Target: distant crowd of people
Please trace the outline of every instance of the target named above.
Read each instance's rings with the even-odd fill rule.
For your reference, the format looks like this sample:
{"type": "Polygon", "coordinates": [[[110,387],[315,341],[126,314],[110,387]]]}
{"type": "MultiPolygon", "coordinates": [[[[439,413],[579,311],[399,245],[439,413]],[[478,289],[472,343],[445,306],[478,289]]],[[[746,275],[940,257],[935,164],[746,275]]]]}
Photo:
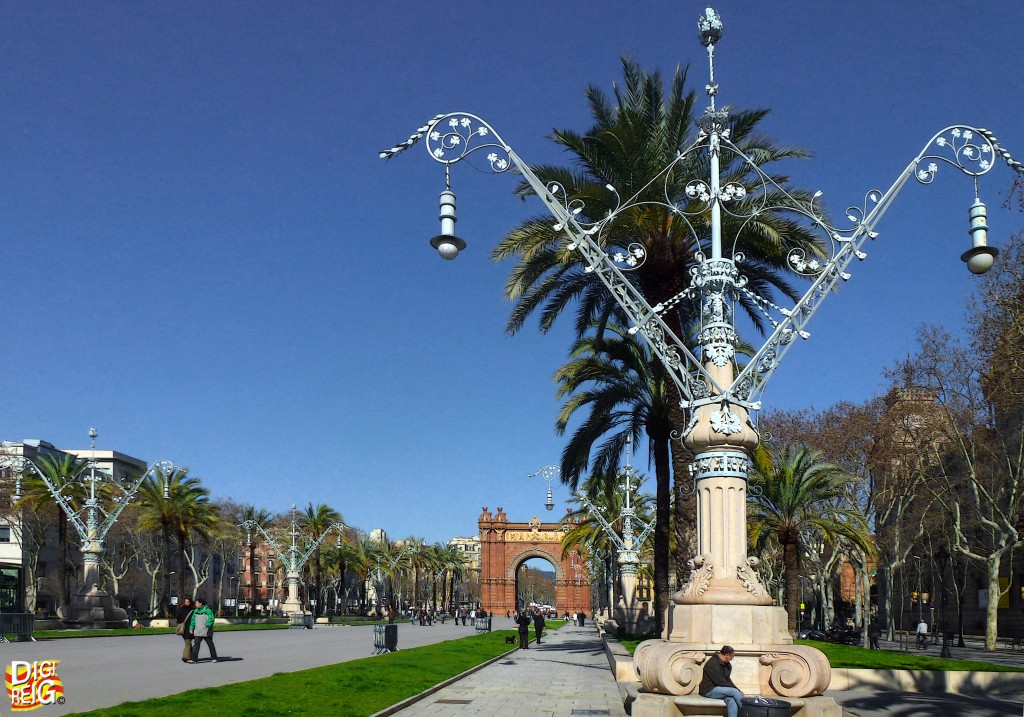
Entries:
{"type": "MultiPolygon", "coordinates": [[[[452,619],[457,625],[461,619],[461,624],[475,626],[478,619],[484,619],[488,617],[487,611],[482,608],[458,608],[451,611],[439,611],[435,608],[420,607],[422,608],[411,608],[409,614],[412,624],[431,626],[436,621],[445,624],[448,619],[452,619]]],[[[395,613],[393,606],[388,606],[388,623],[394,623],[395,613]]]]}

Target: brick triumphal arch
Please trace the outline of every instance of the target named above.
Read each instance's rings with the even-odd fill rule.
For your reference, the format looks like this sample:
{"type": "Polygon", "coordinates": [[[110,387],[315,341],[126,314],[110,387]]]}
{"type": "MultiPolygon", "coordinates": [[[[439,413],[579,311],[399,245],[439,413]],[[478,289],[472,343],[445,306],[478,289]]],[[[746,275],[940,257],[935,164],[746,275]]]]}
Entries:
{"type": "Polygon", "coordinates": [[[590,584],[579,554],[562,556],[561,537],[568,528],[567,523],[543,523],[535,516],[530,522],[509,522],[501,506],[493,516],[485,506],[478,520],[481,543],[481,606],[489,612],[499,614],[516,609],[516,572],[522,563],[532,558],[542,558],[551,563],[555,571],[555,606],[559,614],[581,611],[590,612],[590,584]]]}

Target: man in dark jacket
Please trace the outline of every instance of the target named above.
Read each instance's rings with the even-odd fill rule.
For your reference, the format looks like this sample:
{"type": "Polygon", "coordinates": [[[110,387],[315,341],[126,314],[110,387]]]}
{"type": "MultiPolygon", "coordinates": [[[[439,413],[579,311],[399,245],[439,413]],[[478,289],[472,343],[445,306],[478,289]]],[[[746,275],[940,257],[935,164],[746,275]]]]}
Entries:
{"type": "Polygon", "coordinates": [[[526,610],[517,611],[514,620],[518,627],[519,645],[519,649],[528,649],[529,637],[529,627],[531,623],[531,619],[526,610]]]}
{"type": "Polygon", "coordinates": [[[870,649],[879,649],[879,642],[881,635],[881,628],[876,618],[872,618],[868,628],[869,646],[870,649]]]}
{"type": "Polygon", "coordinates": [[[699,687],[699,695],[706,697],[723,700],[727,708],[727,717],[737,717],[742,704],[742,693],[731,680],[731,662],[736,651],[730,646],[724,645],[719,652],[709,658],[703,667],[703,677],[699,687]]]}
{"type": "Polygon", "coordinates": [[[545,624],[544,618],[539,608],[534,608],[533,613],[533,621],[537,644],[541,644],[541,638],[545,624]]]}

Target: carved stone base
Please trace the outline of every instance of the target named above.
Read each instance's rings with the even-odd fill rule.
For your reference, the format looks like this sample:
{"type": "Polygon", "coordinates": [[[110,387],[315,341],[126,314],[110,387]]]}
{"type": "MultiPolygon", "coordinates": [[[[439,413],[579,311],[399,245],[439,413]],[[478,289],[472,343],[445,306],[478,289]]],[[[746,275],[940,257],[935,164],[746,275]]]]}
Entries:
{"type": "MultiPolygon", "coordinates": [[[[819,696],[828,686],[831,679],[831,667],[824,654],[812,647],[787,644],[733,644],[736,653],[732,661],[732,680],[743,693],[785,699],[819,696]]],[[[702,677],[704,663],[720,649],[722,643],[677,643],[665,641],[647,641],[638,645],[634,657],[634,665],[645,692],[677,696],[696,695],[702,677]]]]}
{"type": "Polygon", "coordinates": [[[665,640],[641,642],[635,653],[634,664],[646,692],[668,695],[695,695],[701,678],[704,662],[724,645],[731,645],[737,651],[732,663],[732,679],[745,694],[798,698],[820,695],[828,686],[831,678],[831,667],[825,655],[814,648],[794,645],[788,632],[786,611],[780,607],[745,605],[674,605],[667,613],[665,640]]]}
{"type": "Polygon", "coordinates": [[[617,637],[630,636],[649,636],[655,634],[657,627],[655,621],[646,613],[637,608],[630,609],[621,604],[615,608],[612,617],[604,621],[602,627],[606,632],[617,637]]]}
{"type": "Polygon", "coordinates": [[[128,626],[128,619],[126,611],[113,605],[113,599],[109,594],[94,585],[88,591],[83,587],[72,599],[70,604],[59,611],[59,616],[66,627],[73,628],[119,628],[128,626]]]}
{"type": "Polygon", "coordinates": [[[782,607],[738,604],[706,604],[684,605],[674,604],[667,613],[665,638],[671,642],[684,643],[706,643],[720,647],[725,644],[736,646],[740,644],[793,644],[788,631],[788,615],[782,607]]]}

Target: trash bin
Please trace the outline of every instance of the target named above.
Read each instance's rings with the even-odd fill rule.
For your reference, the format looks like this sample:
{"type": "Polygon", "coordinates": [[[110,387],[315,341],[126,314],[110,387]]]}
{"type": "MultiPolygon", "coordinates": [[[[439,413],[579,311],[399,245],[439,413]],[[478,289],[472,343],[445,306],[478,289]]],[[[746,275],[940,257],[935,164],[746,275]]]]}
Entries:
{"type": "Polygon", "coordinates": [[[398,625],[394,624],[384,625],[384,649],[389,652],[393,652],[398,650],[397,644],[398,640],[398,625]]]}
{"type": "Polygon", "coordinates": [[[746,696],[742,698],[742,708],[740,711],[740,717],[789,717],[791,704],[786,701],[758,696],[746,696]]]}

